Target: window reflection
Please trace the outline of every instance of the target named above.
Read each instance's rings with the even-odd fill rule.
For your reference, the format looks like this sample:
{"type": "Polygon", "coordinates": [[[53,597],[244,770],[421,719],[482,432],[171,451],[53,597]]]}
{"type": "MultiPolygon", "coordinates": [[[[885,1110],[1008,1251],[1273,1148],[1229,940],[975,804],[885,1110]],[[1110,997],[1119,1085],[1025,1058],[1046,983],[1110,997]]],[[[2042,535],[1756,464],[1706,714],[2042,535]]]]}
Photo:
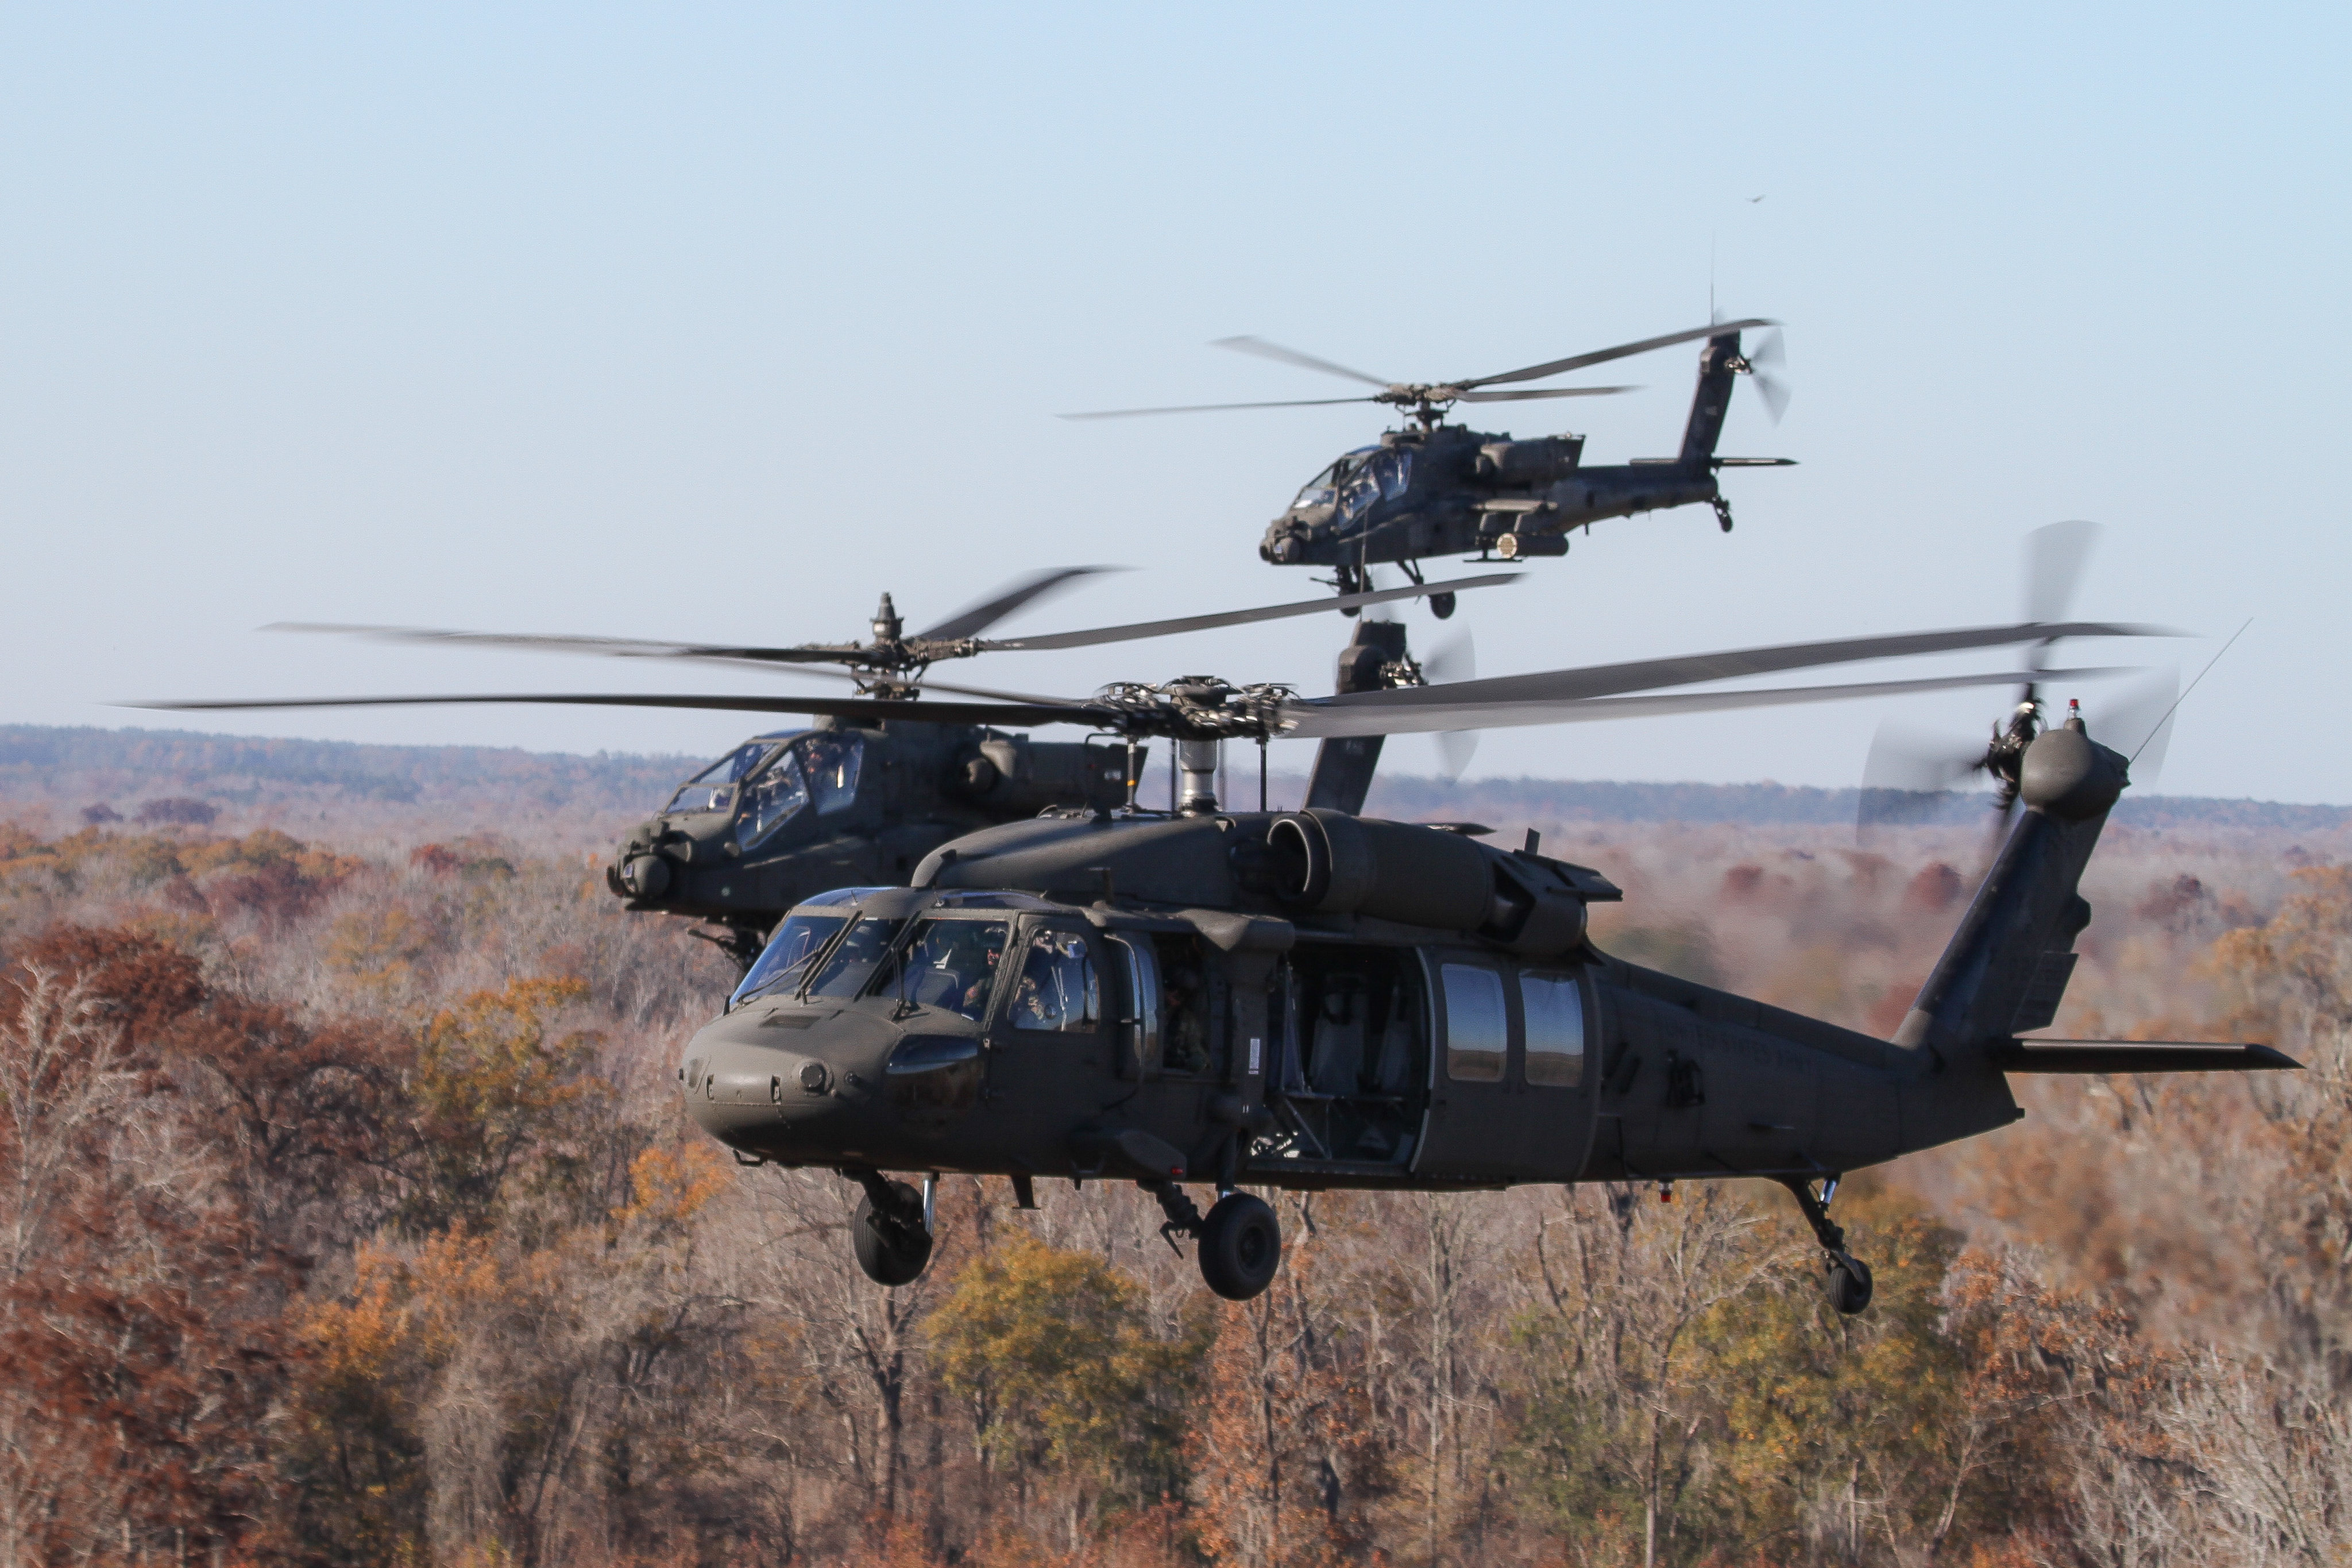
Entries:
{"type": "Polygon", "coordinates": [[[1525,1028],[1525,1071],[1528,1085],[1575,1088],[1581,1080],[1584,1055],[1584,1013],[1577,980],[1572,974],[1528,973],[1520,977],[1525,1028]]]}
{"type": "Polygon", "coordinates": [[[1446,1005],[1447,1074],[1454,1079],[1466,1081],[1498,1081],[1503,1078],[1507,1043],[1507,1020],[1501,974],[1483,966],[1446,963],[1442,970],[1446,1005]]]}
{"type": "Polygon", "coordinates": [[[854,803],[862,764],[863,737],[820,733],[808,736],[796,747],[806,772],[809,787],[819,816],[835,814],[854,803]]]}
{"type": "Polygon", "coordinates": [[[734,829],[736,843],[745,851],[755,849],[805,805],[810,798],[795,756],[788,751],[746,788],[744,806],[734,829]]]}

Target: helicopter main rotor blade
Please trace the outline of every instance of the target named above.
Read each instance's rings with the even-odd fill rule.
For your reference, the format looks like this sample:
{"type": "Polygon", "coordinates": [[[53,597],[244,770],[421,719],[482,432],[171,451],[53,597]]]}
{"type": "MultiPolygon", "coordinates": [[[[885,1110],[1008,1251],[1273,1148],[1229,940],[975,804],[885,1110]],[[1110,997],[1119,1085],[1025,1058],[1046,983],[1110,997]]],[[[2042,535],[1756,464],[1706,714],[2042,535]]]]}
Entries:
{"type": "Polygon", "coordinates": [[[1769,319],[1742,319],[1646,339],[1505,373],[1447,384],[1464,389],[1537,379],[1635,355],[1687,342],[1779,324],[1769,319]]]}
{"type": "Polygon", "coordinates": [[[1252,624],[1517,582],[1524,574],[1506,573],[1303,601],[1248,610],[1222,613],[1038,637],[983,641],[982,651],[1046,651],[1162,637],[1238,625],[1252,624]]]}
{"type": "Polygon", "coordinates": [[[1250,335],[1241,335],[1213,341],[1212,345],[1384,388],[1391,384],[1388,381],[1250,335]]]}
{"type": "Polygon", "coordinates": [[[2171,635],[2163,628],[2108,623],[2058,623],[1982,627],[1782,645],[1466,681],[1440,688],[1401,688],[1303,700],[1320,708],[1402,708],[1474,701],[1517,704],[1569,701],[1843,663],[1969,650],[2070,637],[2130,637],[2171,635]]]}
{"type": "MultiPolygon", "coordinates": [[[[2013,670],[1970,675],[1724,692],[1681,693],[1547,700],[1444,700],[1405,707],[1334,710],[1328,699],[1291,702],[1284,706],[1282,739],[1309,739],[1479,730],[1683,715],[2003,685],[2015,681],[2013,670]]],[[[2102,667],[2051,672],[2053,678],[2097,679],[2130,672],[2132,667],[2102,667]]],[[[1392,698],[1428,689],[1402,689],[1358,695],[1392,698]]]]}
{"type": "Polygon", "coordinates": [[[1192,413],[1376,403],[1379,399],[1371,397],[1343,397],[1338,398],[1231,403],[1136,408],[1061,414],[1055,416],[1066,420],[1078,421],[1192,413]]]}
{"type": "Polygon", "coordinates": [[[260,700],[151,701],[118,704],[124,707],[169,711],[266,710],[299,709],[493,704],[574,705],[798,714],[940,723],[1024,727],[1052,723],[1099,723],[1115,715],[1115,710],[1081,703],[1034,703],[914,702],[883,699],[715,694],[684,695],[652,693],[543,693],[540,694],[458,694],[260,700]]]}
{"type": "Polygon", "coordinates": [[[1003,585],[990,598],[964,607],[946,621],[913,636],[918,640],[958,640],[974,637],[1020,609],[1056,592],[1077,578],[1128,569],[1100,565],[1067,567],[1034,572],[1003,585]]]}
{"type": "Polygon", "coordinates": [[[814,644],[785,647],[763,647],[667,642],[655,640],[582,635],[543,634],[506,634],[362,624],[282,622],[264,626],[263,631],[356,636],[376,641],[509,648],[520,651],[591,654],[615,657],[656,658],[686,660],[773,663],[838,663],[862,651],[855,644],[814,644]]]}
{"type": "Polygon", "coordinates": [[[1610,395],[1634,392],[1642,389],[1634,385],[1606,385],[1602,386],[1541,389],[1523,389],[1494,392],[1466,391],[1462,393],[1456,401],[1466,403],[1493,403],[1585,396],[1610,395]]]}

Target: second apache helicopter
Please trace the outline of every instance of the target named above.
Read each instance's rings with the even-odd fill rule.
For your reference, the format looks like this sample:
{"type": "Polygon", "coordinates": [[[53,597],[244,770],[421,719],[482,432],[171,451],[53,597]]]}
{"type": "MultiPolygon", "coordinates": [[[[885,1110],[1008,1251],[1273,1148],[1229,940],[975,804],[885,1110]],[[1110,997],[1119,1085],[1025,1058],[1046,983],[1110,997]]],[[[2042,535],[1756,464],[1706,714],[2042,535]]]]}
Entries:
{"type": "MultiPolygon", "coordinates": [[[[866,642],[761,647],[284,622],[271,630],[350,634],[404,643],[578,653],[843,675],[887,705],[866,716],[828,717],[818,726],[754,735],[679,785],[657,812],[628,830],[606,870],[608,886],[631,909],[711,921],[702,934],[748,968],[787,909],[814,894],[841,886],[903,883],[931,849],[959,836],[1058,805],[1115,807],[1131,799],[1147,751],[1100,742],[1042,742],[989,721],[943,721],[935,705],[913,702],[931,664],[989,653],[1087,647],[1379,605],[1511,583],[1507,574],[1246,610],[1025,637],[982,637],[997,622],[1104,568],[1064,567],[1024,575],[940,623],[909,635],[888,594],[883,595],[866,642]]],[[[751,711],[774,711],[772,703],[747,701],[751,711]]]]}
{"type": "MultiPolygon", "coordinates": [[[[1414,423],[1342,456],[1308,481],[1264,536],[1260,556],[1274,564],[1328,567],[1343,595],[1369,587],[1370,566],[1393,563],[1418,579],[1419,561],[1434,555],[1495,554],[1507,560],[1565,555],[1569,531],[1601,520],[1686,505],[1709,504],[1727,532],[1733,519],[1717,476],[1723,468],[1790,466],[1791,458],[1717,458],[1715,453],[1737,376],[1753,377],[1776,423],[1789,394],[1773,371],[1783,356],[1779,328],[1767,319],[1743,319],[1658,336],[1498,374],[1437,384],[1395,383],[1253,337],[1221,339],[1216,345],[1378,387],[1362,396],[1117,410],[1064,416],[1075,419],[1366,403],[1392,406],[1407,413],[1414,423]],[[1607,466],[1582,463],[1582,437],[1564,435],[1521,440],[1444,423],[1454,405],[1613,395],[1634,389],[1624,386],[1527,387],[1517,385],[1705,338],[1696,395],[1677,455],[1607,466]],[[1762,331],[1753,353],[1742,353],[1742,332],[1762,331]]],[[[1440,619],[1453,612],[1451,595],[1430,601],[1440,619]]]]}

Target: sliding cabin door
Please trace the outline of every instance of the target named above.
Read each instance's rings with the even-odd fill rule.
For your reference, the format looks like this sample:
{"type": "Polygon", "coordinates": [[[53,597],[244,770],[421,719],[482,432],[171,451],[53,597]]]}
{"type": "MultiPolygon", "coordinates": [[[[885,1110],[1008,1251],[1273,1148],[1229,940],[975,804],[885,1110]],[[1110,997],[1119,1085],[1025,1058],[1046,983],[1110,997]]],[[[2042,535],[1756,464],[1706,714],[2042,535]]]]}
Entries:
{"type": "Polygon", "coordinates": [[[1591,1026],[1594,1000],[1589,978],[1579,965],[1524,965],[1475,952],[1433,950],[1426,954],[1439,1032],[1425,1135],[1414,1168],[1416,1175],[1468,1181],[1567,1181],[1580,1172],[1590,1147],[1593,1123],[1591,1026]]]}

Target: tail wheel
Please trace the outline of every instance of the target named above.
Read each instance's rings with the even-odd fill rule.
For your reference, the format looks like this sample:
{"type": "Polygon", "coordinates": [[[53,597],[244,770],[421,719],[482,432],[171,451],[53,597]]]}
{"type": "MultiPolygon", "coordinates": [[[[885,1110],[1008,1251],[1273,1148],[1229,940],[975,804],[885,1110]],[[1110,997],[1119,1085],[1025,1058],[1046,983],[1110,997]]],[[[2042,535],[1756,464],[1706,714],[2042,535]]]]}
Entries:
{"type": "Polygon", "coordinates": [[[922,1200],[916,1189],[905,1182],[889,1183],[890,1204],[888,1212],[877,1208],[870,1195],[860,1198],[851,1226],[853,1251],[861,1268],[875,1282],[889,1288],[908,1284],[923,1273],[933,1248],[933,1237],[921,1226],[922,1200]]]}
{"type": "Polygon", "coordinates": [[[1280,1264],[1282,1244],[1278,1219],[1270,1206],[1254,1195],[1233,1192],[1218,1201],[1202,1226],[1198,1238],[1198,1259],[1204,1281],[1214,1294],[1230,1300],[1245,1300],[1259,1295],[1271,1282],[1280,1264]]]}

